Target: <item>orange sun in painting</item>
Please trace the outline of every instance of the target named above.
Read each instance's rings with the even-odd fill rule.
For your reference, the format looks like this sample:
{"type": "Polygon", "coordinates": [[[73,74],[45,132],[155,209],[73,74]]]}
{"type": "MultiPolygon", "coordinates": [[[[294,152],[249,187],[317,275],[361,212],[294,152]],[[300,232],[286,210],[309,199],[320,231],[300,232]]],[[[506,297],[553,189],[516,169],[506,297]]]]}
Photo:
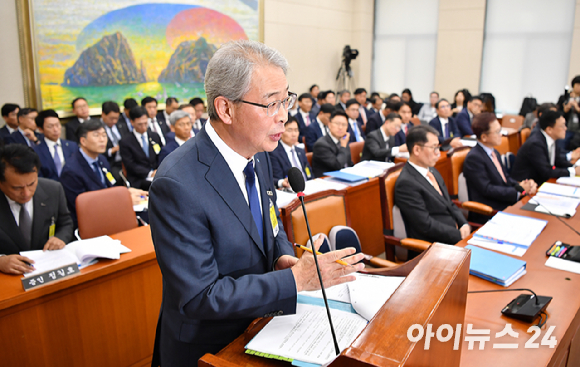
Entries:
{"type": "Polygon", "coordinates": [[[218,46],[231,40],[248,39],[242,27],[234,20],[228,16],[216,11],[205,8],[194,8],[179,12],[170,22],[166,29],[166,38],[169,45],[172,49],[176,49],[182,41],[192,40],[196,40],[201,37],[205,38],[207,42],[218,46]]]}

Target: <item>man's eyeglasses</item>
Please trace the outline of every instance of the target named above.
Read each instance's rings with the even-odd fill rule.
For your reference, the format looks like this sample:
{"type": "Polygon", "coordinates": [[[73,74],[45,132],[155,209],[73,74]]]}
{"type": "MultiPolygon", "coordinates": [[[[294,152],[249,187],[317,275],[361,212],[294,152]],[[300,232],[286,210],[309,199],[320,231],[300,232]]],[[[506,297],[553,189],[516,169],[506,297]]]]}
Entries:
{"type": "Polygon", "coordinates": [[[429,149],[432,149],[434,153],[438,152],[439,150],[439,145],[433,146],[422,145],[418,145],[418,146],[429,149]]]}
{"type": "Polygon", "coordinates": [[[282,105],[288,111],[293,107],[295,103],[297,98],[297,94],[293,93],[289,93],[288,97],[282,100],[273,101],[267,105],[260,104],[243,100],[240,100],[241,102],[252,105],[264,108],[267,110],[267,115],[271,117],[277,114],[282,105]]]}

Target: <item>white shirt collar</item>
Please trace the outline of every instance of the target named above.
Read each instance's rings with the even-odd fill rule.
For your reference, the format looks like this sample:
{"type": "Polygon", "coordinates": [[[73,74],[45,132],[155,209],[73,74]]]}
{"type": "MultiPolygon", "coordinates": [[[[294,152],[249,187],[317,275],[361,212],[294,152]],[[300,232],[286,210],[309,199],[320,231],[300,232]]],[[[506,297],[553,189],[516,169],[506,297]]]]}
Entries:
{"type": "Polygon", "coordinates": [[[429,169],[427,168],[421,167],[415,164],[410,161],[407,162],[418,171],[421,175],[427,179],[427,174],[429,171],[429,169]]]}
{"type": "Polygon", "coordinates": [[[386,134],[383,128],[381,127],[379,127],[379,129],[381,132],[382,136],[386,143],[387,142],[388,142],[390,137],[386,135],[386,134]]]}
{"type": "Polygon", "coordinates": [[[281,140],[279,142],[287,153],[291,152],[292,151],[292,147],[286,144],[281,140]]]}
{"type": "Polygon", "coordinates": [[[133,129],[133,133],[134,135],[140,143],[142,143],[142,139],[141,137],[142,135],[145,136],[145,140],[148,141],[148,137],[147,130],[145,133],[141,134],[136,131],[136,129],[133,129]]]}
{"type": "Polygon", "coordinates": [[[448,122],[448,118],[445,118],[439,117],[440,122],[443,124],[447,124],[448,122]]]}
{"type": "Polygon", "coordinates": [[[467,112],[469,116],[470,120],[473,120],[473,113],[470,112],[468,108],[467,111],[467,112]]]}
{"type": "MultiPolygon", "coordinates": [[[[15,219],[16,224],[19,225],[19,217],[21,206],[20,204],[12,200],[5,195],[6,198],[12,213],[15,219]]],[[[25,207],[28,212],[31,219],[33,220],[33,204],[34,196],[31,200],[24,204],[25,207]]]]}
{"type": "Polygon", "coordinates": [[[44,136],[44,140],[48,147],[50,152],[53,152],[54,150],[54,146],[57,144],[62,147],[62,144],[60,138],[56,141],[56,142],[49,139],[45,137],[44,136]]]}
{"type": "Polygon", "coordinates": [[[177,145],[181,146],[187,141],[185,141],[181,139],[176,136],[175,139],[175,141],[179,144],[177,145]]]}
{"type": "Polygon", "coordinates": [[[326,134],[326,125],[324,125],[324,124],[317,116],[316,120],[321,130],[323,136],[327,135],[326,134]]]}
{"type": "Polygon", "coordinates": [[[339,139],[335,137],[334,137],[332,133],[330,133],[328,134],[334,143],[337,144],[339,143],[339,139]]]}
{"type": "Polygon", "coordinates": [[[554,143],[555,142],[553,138],[552,138],[542,129],[540,129],[541,132],[544,136],[546,140],[548,148],[550,148],[554,143]]]}
{"type": "Polygon", "coordinates": [[[10,126],[6,124],[7,125],[5,125],[8,130],[10,134],[18,130],[16,129],[14,129],[10,127],[10,126]]]}

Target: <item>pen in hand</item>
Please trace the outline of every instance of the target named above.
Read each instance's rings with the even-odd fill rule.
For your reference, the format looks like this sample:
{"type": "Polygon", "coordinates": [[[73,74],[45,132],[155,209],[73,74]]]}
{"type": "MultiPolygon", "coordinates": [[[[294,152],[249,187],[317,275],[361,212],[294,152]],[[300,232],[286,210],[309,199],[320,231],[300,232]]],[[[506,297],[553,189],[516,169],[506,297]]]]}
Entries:
{"type": "MultiPolygon", "coordinates": [[[[294,247],[295,246],[305,251],[312,253],[312,251],[310,248],[294,243],[294,247]]],[[[348,266],[352,266],[353,265],[349,264],[343,260],[339,259],[339,260],[334,261],[342,265],[348,266]]],[[[319,255],[324,255],[318,251],[316,251],[316,254],[319,255]]]]}

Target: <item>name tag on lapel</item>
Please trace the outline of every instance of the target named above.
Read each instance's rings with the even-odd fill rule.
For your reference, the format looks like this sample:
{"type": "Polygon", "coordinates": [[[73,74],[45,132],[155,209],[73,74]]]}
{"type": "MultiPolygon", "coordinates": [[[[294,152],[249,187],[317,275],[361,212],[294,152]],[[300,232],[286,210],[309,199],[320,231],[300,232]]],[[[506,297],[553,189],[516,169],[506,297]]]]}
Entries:
{"type": "Polygon", "coordinates": [[[161,149],[159,145],[160,144],[155,144],[153,145],[153,149],[155,153],[155,154],[159,154],[161,149]]]}
{"type": "Polygon", "coordinates": [[[270,218],[274,237],[276,237],[279,232],[278,222],[277,219],[275,207],[271,199],[269,199],[269,206],[270,218]]]}

